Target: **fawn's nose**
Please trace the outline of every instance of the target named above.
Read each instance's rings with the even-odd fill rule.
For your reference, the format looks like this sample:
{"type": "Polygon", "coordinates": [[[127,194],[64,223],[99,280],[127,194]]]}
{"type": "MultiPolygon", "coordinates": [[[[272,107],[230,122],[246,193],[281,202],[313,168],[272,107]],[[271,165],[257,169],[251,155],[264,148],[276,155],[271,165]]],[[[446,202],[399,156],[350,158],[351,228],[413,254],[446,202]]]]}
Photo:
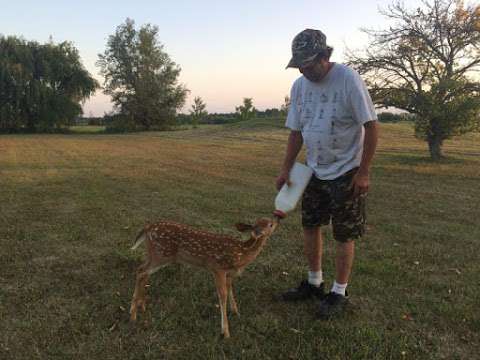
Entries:
{"type": "Polygon", "coordinates": [[[275,231],[275,230],[279,224],[280,223],[278,218],[275,218],[272,222],[270,226],[271,228],[271,232],[275,231]]]}

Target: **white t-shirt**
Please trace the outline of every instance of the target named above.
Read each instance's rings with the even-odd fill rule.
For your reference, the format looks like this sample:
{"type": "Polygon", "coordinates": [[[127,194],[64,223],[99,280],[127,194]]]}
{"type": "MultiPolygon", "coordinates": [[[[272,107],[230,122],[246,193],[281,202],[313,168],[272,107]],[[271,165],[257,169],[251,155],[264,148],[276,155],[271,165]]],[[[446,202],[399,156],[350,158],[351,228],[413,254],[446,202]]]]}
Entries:
{"type": "Polygon", "coordinates": [[[360,165],[363,149],[363,143],[364,133],[363,124],[378,119],[375,110],[364,81],[356,71],[345,65],[335,63],[325,77],[319,83],[311,82],[302,75],[294,83],[291,90],[291,102],[285,126],[293,130],[301,131],[307,152],[307,165],[314,170],[315,175],[320,179],[329,180],[337,178],[353,168],[360,165]]]}

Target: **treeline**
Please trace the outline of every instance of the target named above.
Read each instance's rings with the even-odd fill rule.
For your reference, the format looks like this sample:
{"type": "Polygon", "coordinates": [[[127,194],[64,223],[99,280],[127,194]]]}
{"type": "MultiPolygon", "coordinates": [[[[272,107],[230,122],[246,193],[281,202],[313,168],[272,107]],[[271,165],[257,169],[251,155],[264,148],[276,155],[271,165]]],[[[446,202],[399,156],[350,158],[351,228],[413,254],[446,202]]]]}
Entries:
{"type": "Polygon", "coordinates": [[[414,122],[415,120],[415,115],[404,112],[400,113],[384,112],[382,112],[377,115],[378,117],[379,122],[386,123],[409,122],[414,122]]]}
{"type": "MultiPolygon", "coordinates": [[[[177,114],[173,123],[174,126],[181,126],[198,124],[203,125],[214,125],[235,123],[243,120],[238,115],[238,113],[230,112],[232,113],[206,113],[196,121],[193,114],[185,114],[183,113],[177,114]]],[[[403,113],[382,112],[378,114],[378,120],[382,123],[415,122],[415,115],[403,113]]],[[[111,116],[107,115],[103,117],[85,117],[77,118],[74,125],[106,126],[108,131],[113,131],[111,120],[112,122],[111,116]]],[[[280,119],[285,118],[287,114],[285,110],[274,108],[273,108],[262,111],[256,110],[252,118],[265,119],[263,118],[280,119]]]]}
{"type": "MultiPolygon", "coordinates": [[[[235,111],[230,113],[205,113],[197,121],[192,113],[188,114],[180,113],[176,115],[175,119],[172,123],[173,126],[194,125],[208,125],[206,124],[214,125],[234,123],[244,120],[235,111]]],[[[79,117],[74,120],[74,125],[87,126],[104,126],[107,128],[107,132],[113,132],[116,130],[120,131],[121,129],[114,128],[114,124],[118,124],[118,120],[112,119],[112,115],[106,115],[102,117],[79,117]]],[[[281,118],[286,116],[286,112],[280,109],[272,108],[262,111],[256,110],[252,117],[253,118],[281,118]]]]}
{"type": "MultiPolygon", "coordinates": [[[[238,113],[235,113],[211,113],[207,114],[200,119],[199,118],[198,124],[214,124],[212,125],[233,123],[245,120],[240,117],[238,113]]],[[[286,116],[286,112],[275,108],[262,111],[257,110],[253,113],[251,118],[280,118],[286,116]]],[[[194,124],[194,120],[192,114],[178,114],[176,122],[177,125],[189,125],[194,124]]]]}

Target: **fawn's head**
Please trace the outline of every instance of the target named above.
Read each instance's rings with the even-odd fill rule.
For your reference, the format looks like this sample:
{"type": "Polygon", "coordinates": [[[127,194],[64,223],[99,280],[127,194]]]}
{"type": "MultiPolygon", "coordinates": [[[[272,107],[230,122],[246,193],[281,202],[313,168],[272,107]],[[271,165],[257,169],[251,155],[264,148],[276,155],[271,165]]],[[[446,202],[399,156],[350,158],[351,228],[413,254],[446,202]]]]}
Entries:
{"type": "Polygon", "coordinates": [[[257,240],[261,238],[268,239],[275,230],[278,225],[278,220],[274,220],[267,218],[261,218],[256,220],[256,221],[253,225],[242,223],[238,223],[235,225],[238,230],[242,232],[251,231],[251,237],[257,240]]]}

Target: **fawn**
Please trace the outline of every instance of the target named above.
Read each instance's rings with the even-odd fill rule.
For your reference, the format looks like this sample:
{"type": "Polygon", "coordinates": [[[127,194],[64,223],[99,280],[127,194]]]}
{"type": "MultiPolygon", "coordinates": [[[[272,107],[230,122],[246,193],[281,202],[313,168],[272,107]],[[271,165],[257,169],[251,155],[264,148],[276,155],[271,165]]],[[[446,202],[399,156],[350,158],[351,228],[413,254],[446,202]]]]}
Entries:
{"type": "Polygon", "coordinates": [[[277,216],[274,220],[266,218],[260,218],[252,225],[240,223],[235,225],[240,232],[251,231],[250,239],[243,241],[230,236],[216,234],[197,230],[186,225],[164,221],[147,225],[138,235],[132,250],[136,249],[142,242],[146,241],[146,261],[137,269],[136,283],[130,310],[131,320],[135,322],[137,315],[137,310],[139,306],[145,311],[145,287],[149,276],[165,265],[172,263],[180,263],[193,265],[205,268],[214,274],[217,293],[220,302],[221,320],[221,332],[226,339],[230,336],[226,307],[228,297],[232,313],[238,314],[238,308],[234,297],[232,285],[233,277],[240,274],[244,268],[256,258],[271,235],[279,224],[277,216]]]}

